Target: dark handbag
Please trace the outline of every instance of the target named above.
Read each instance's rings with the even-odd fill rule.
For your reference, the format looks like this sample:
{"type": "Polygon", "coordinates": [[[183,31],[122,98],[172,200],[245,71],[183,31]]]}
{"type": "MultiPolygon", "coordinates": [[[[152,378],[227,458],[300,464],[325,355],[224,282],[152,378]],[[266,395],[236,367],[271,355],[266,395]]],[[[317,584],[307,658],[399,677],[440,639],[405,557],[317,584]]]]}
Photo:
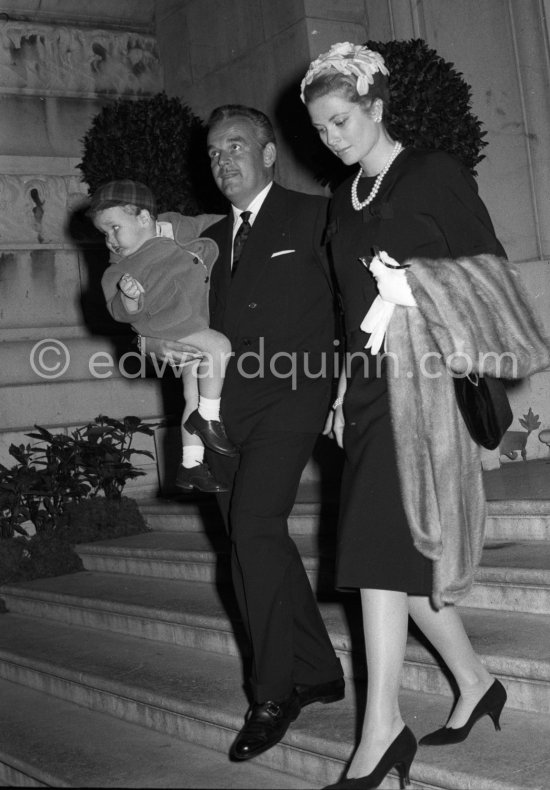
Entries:
{"type": "Polygon", "coordinates": [[[488,376],[479,376],[475,373],[467,376],[454,377],[455,392],[458,406],[472,439],[480,445],[490,450],[496,449],[513,420],[513,416],[504,385],[500,379],[488,376]]]}

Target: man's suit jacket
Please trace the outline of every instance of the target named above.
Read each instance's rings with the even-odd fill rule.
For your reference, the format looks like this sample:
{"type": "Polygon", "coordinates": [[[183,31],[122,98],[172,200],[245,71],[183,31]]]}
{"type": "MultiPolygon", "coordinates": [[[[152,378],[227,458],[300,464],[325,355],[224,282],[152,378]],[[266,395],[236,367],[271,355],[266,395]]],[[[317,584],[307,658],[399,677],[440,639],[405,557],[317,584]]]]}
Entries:
{"type": "Polygon", "coordinates": [[[328,410],[333,380],[335,325],[332,280],[323,240],[326,225],[328,200],[322,197],[295,192],[273,184],[255,220],[240,258],[238,272],[231,278],[231,260],[233,217],[232,213],[202,233],[217,241],[220,253],[212,271],[210,294],[211,327],[227,335],[231,342],[234,355],[227,372],[222,398],[222,414],[233,441],[242,441],[259,419],[267,429],[315,432],[321,431],[328,410]]]}

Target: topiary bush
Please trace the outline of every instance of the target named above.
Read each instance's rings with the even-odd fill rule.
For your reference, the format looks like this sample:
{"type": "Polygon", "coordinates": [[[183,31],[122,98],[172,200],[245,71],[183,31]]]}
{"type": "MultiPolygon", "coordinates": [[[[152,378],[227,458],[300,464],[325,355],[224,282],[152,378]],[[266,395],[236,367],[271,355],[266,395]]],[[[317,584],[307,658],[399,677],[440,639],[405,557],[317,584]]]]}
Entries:
{"type": "Polygon", "coordinates": [[[488,143],[483,139],[487,133],[481,130],[481,123],[471,110],[471,88],[454,66],[445,60],[422,39],[413,39],[383,42],[367,41],[364,45],[382,55],[389,70],[390,104],[386,109],[385,122],[391,136],[412,147],[443,150],[455,156],[476,175],[476,165],[485,157],[481,152],[488,143]]]}
{"type": "Polygon", "coordinates": [[[92,194],[100,184],[107,181],[126,178],[140,181],[148,185],[156,197],[159,213],[173,211],[192,216],[202,212],[218,211],[222,200],[212,178],[206,151],[206,129],[202,122],[179,97],[170,98],[163,92],[148,98],[135,100],[124,98],[104,107],[93,119],[91,126],[83,138],[83,158],[78,167],[92,194]]]}

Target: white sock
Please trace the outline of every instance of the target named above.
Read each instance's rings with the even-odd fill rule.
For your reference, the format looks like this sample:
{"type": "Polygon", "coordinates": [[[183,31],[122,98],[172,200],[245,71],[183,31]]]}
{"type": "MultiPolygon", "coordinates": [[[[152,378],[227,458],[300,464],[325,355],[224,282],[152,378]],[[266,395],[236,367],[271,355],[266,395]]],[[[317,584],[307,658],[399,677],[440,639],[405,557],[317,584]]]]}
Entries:
{"type": "Polygon", "coordinates": [[[200,396],[198,408],[199,413],[205,420],[219,420],[221,399],[219,398],[215,399],[211,399],[200,396]]]}
{"type": "Polygon", "coordinates": [[[188,446],[184,446],[182,453],[182,465],[186,468],[191,468],[202,463],[204,458],[204,446],[200,445],[192,445],[188,446]]]}

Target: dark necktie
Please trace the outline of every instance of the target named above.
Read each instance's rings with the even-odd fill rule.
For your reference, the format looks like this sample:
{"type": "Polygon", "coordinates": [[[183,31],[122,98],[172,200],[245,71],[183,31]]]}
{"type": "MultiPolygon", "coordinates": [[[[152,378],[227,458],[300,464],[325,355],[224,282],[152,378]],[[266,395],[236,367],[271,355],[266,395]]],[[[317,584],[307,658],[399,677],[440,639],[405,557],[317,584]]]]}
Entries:
{"type": "Polygon", "coordinates": [[[235,274],[239,260],[247,238],[250,232],[251,228],[249,221],[252,212],[248,211],[245,211],[240,214],[241,223],[237,231],[233,244],[232,278],[235,274]]]}

